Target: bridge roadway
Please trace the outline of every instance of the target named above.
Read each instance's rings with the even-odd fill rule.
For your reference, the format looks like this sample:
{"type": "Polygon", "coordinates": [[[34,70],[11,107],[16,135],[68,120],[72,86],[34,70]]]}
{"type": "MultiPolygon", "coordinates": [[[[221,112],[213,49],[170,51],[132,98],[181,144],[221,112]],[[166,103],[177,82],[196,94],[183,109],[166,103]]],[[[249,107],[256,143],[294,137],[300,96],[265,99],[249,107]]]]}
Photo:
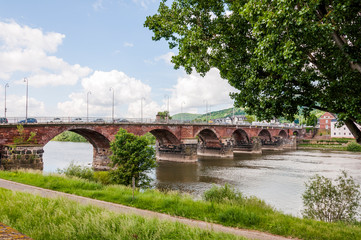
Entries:
{"type": "Polygon", "coordinates": [[[0,124],[0,168],[6,169],[15,168],[28,168],[43,169],[43,147],[52,139],[59,134],[66,131],[72,131],[86,138],[93,146],[93,168],[99,170],[108,168],[110,151],[110,144],[118,130],[122,128],[136,135],[143,135],[149,132],[155,136],[157,141],[156,147],[158,160],[163,160],[187,162],[196,161],[199,156],[233,157],[234,152],[239,153],[261,153],[263,149],[271,150],[289,148],[295,148],[295,137],[306,137],[306,130],[298,127],[268,126],[238,125],[224,124],[226,125],[197,123],[163,123],[121,122],[117,123],[101,122],[86,123],[82,122],[55,122],[51,123],[22,124],[24,132],[20,133],[17,124],[0,124]]]}

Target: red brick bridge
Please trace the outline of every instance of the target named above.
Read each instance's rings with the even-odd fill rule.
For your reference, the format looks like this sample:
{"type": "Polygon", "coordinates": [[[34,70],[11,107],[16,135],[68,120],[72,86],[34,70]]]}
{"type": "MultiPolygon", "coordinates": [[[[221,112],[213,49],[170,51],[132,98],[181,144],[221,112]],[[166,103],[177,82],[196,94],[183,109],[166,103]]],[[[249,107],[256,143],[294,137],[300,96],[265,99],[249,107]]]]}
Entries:
{"type": "Polygon", "coordinates": [[[131,133],[138,135],[143,135],[149,132],[155,136],[157,140],[157,159],[162,160],[185,161],[195,161],[198,155],[209,155],[225,157],[229,157],[233,156],[233,151],[244,152],[259,152],[261,148],[276,149],[282,148],[282,144],[289,143],[289,139],[294,136],[301,137],[305,135],[305,130],[300,128],[272,127],[229,125],[199,124],[175,124],[153,123],[41,123],[37,124],[24,124],[23,139],[27,140],[32,132],[36,134],[30,141],[20,144],[16,144],[16,139],[21,138],[17,125],[0,125],[0,168],[16,168],[20,167],[42,169],[43,163],[42,159],[43,147],[52,139],[59,134],[66,131],[72,131],[86,138],[93,146],[93,167],[96,169],[103,169],[108,165],[110,152],[110,143],[115,137],[115,135],[121,127],[131,133]]]}

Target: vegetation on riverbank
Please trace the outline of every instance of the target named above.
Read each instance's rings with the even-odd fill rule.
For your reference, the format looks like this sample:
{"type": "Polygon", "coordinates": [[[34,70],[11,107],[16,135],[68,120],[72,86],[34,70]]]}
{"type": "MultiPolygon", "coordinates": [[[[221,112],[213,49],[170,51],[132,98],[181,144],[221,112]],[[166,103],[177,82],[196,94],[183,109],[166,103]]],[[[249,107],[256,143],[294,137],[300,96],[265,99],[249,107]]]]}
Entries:
{"type": "Polygon", "coordinates": [[[361,145],[357,144],[354,139],[350,138],[332,138],[328,140],[322,140],[324,139],[319,140],[313,139],[309,140],[307,139],[301,140],[301,141],[298,145],[299,150],[300,149],[316,149],[327,150],[348,151],[361,152],[361,145]]]}
{"type": "Polygon", "coordinates": [[[87,205],[83,205],[64,198],[45,198],[25,193],[14,192],[0,188],[0,221],[37,240],[57,240],[62,239],[66,240],[111,239],[215,239],[245,239],[228,234],[217,233],[189,227],[183,224],[167,221],[154,219],[144,218],[140,216],[125,214],[117,214],[98,207],[87,205]]]}
{"type": "Polygon", "coordinates": [[[63,132],[52,139],[52,141],[70,142],[87,142],[87,140],[82,136],[76,133],[69,131],[65,131],[67,132],[63,132]]]}
{"type": "Polygon", "coordinates": [[[167,213],[172,215],[218,223],[228,226],[258,230],[285,236],[290,236],[302,239],[348,239],[360,239],[361,233],[361,223],[348,224],[342,223],[328,223],[306,219],[302,219],[281,213],[275,210],[260,200],[252,197],[243,197],[236,201],[214,201],[194,200],[188,195],[181,194],[178,192],[170,192],[166,193],[155,190],[135,191],[134,201],[132,198],[132,189],[121,185],[110,185],[106,186],[98,183],[80,179],[56,175],[42,175],[42,173],[35,173],[16,171],[12,172],[0,171],[0,178],[6,179],[36,186],[55,190],[92,198],[126,205],[158,212],[167,213]]]}

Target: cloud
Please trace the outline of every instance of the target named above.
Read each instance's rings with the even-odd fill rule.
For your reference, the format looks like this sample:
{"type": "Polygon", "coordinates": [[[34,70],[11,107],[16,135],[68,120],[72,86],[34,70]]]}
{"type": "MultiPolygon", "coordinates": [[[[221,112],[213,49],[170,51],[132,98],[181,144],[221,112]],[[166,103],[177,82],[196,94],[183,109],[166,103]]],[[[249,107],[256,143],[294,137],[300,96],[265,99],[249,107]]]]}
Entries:
{"type": "Polygon", "coordinates": [[[134,44],[133,43],[125,42],[124,42],[123,46],[126,47],[134,47],[134,44]]]}
{"type": "Polygon", "coordinates": [[[155,2],[155,0],[132,0],[135,4],[139,5],[144,8],[147,9],[150,4],[154,4],[155,2]]]}
{"type": "Polygon", "coordinates": [[[12,21],[7,23],[0,21],[0,77],[6,80],[10,79],[15,73],[20,72],[28,76],[33,86],[41,86],[52,85],[56,86],[61,85],[74,85],[79,79],[88,75],[93,71],[89,68],[78,65],[71,65],[60,58],[48,54],[55,53],[65,37],[63,34],[52,32],[44,33],[41,29],[31,28],[27,26],[22,26],[12,21]]]}
{"type": "Polygon", "coordinates": [[[171,61],[173,56],[175,56],[175,53],[173,52],[169,52],[165,54],[157,57],[156,56],[155,61],[164,61],[166,64],[171,65],[172,65],[171,61]]]}
{"type": "Polygon", "coordinates": [[[90,76],[82,80],[83,91],[70,94],[70,100],[58,104],[58,107],[65,116],[86,116],[86,102],[87,94],[90,90],[91,94],[89,97],[89,108],[92,116],[110,116],[112,108],[112,94],[114,89],[115,107],[115,115],[125,117],[140,117],[140,113],[141,99],[144,98],[143,103],[144,109],[152,109],[150,110],[144,111],[144,117],[150,117],[154,118],[157,104],[150,99],[151,87],[134,78],[128,76],[124,73],[116,70],[109,71],[111,72],[96,71],[90,76]],[[121,108],[128,109],[127,112],[117,110],[121,108]]]}
{"type": "MultiPolygon", "coordinates": [[[[217,69],[211,69],[204,78],[198,74],[194,73],[178,78],[177,83],[173,88],[169,90],[171,94],[170,101],[170,110],[174,112],[180,112],[183,107],[183,111],[192,112],[196,112],[197,109],[205,109],[206,104],[210,107],[214,108],[218,105],[223,105],[228,107],[232,106],[233,102],[229,96],[229,92],[239,92],[237,90],[228,84],[227,80],[221,78],[217,69]]],[[[164,100],[164,107],[167,100],[164,100]]]]}
{"type": "Polygon", "coordinates": [[[96,11],[98,11],[104,8],[103,5],[103,0],[96,0],[92,5],[93,9],[96,11]]]}

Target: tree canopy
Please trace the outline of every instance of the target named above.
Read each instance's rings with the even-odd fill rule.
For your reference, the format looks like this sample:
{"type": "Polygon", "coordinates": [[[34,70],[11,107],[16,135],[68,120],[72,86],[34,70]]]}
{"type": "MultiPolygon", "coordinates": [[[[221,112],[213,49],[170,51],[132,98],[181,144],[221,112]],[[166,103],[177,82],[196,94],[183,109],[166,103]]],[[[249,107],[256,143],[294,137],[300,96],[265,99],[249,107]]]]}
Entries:
{"type": "Polygon", "coordinates": [[[172,57],[175,68],[184,67],[188,74],[195,70],[204,75],[212,68],[218,68],[221,76],[240,92],[231,94],[236,106],[245,107],[249,114],[254,114],[261,119],[270,119],[283,116],[291,121],[298,112],[298,107],[302,106],[306,118],[313,108],[337,114],[339,119],[344,121],[358,141],[361,142],[361,133],[353,122],[361,123],[361,0],[317,0],[313,1],[249,0],[175,0],[169,5],[163,0],[160,4],[157,14],[147,17],[145,26],[154,32],[153,40],[164,39],[169,42],[169,48],[178,48],[178,54],[172,57]]]}
{"type": "Polygon", "coordinates": [[[151,180],[147,173],[151,170],[156,167],[155,152],[154,148],[148,145],[149,143],[146,137],[142,136],[137,136],[131,133],[128,133],[125,129],[120,129],[116,135],[114,141],[111,142],[111,149],[113,153],[110,157],[111,161],[111,166],[116,169],[111,170],[110,174],[114,182],[125,185],[131,185],[133,176],[135,179],[135,183],[137,187],[141,187],[148,186],[151,180]]]}

